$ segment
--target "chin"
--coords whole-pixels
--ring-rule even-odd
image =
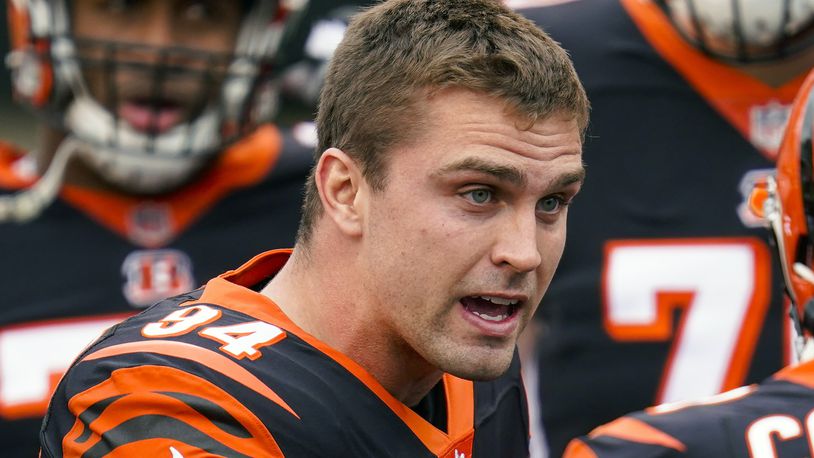
[[[449,364],[440,367],[443,371],[460,378],[476,381],[487,381],[495,379],[504,374],[510,367],[513,355],[513,348],[505,351],[499,351],[492,349],[485,351],[474,350],[456,358],[450,358]]]

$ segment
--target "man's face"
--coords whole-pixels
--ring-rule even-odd
[[[161,133],[197,115],[215,96],[228,62],[225,58],[215,59],[233,51],[242,15],[243,2],[222,0],[74,0],[72,14],[72,28],[83,62],[83,73],[94,98],[138,131]],[[115,66],[105,65],[115,61]]]
[[[502,374],[509,366],[517,338],[532,315],[547,288],[561,256],[565,240],[567,204],[579,190],[583,175],[580,134],[576,122],[560,116],[551,116],[522,131],[529,124],[508,113],[500,100],[458,89],[447,89],[435,94],[426,104],[425,118],[417,138],[388,152],[386,189],[370,194],[361,258],[369,262],[366,289],[376,296],[381,327],[393,338],[395,345],[403,345],[431,366],[460,377],[472,379],[492,379]]]

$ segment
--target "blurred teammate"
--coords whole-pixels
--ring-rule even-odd
[[[551,456],[559,456],[568,440],[623,414],[659,403],[710,395],[767,377],[788,362],[789,327],[782,313],[780,272],[772,262],[757,220],[746,211],[745,199],[752,182],[768,173],[773,163],[790,104],[814,60],[814,2],[807,0],[764,1],[760,0],[580,0],[549,7],[522,10],[570,52],[593,106],[584,154],[592,172],[570,221],[568,245],[560,268],[541,309],[541,339],[538,345],[543,426],[551,446]]]
[[[353,18],[329,65],[317,115],[318,159],[307,186],[302,221],[295,249],[267,251],[240,268],[210,281],[204,288],[169,299],[118,325],[84,352],[60,382],[43,425],[43,456],[83,455],[309,457],[528,457],[527,408],[514,344],[545,291],[563,250],[567,207],[582,183],[581,136],[587,120],[587,99],[565,52],[530,22],[494,0],[392,0],[378,5]]]
[[[811,143],[814,130],[814,72],[805,83],[794,105],[788,128],[777,158],[777,173],[755,187],[751,204],[770,223],[792,305],[791,314],[798,338],[797,350],[801,353],[802,364],[785,368],[761,384],[741,387],[699,402],[679,402],[662,405],[629,415],[594,430],[588,437],[573,441],[564,455],[568,458],[625,457],[711,457],[796,458],[810,455],[814,436],[814,330],[814,244],[814,150]]]
[[[34,456],[38,447],[38,430],[52,389],[72,359],[106,327],[166,296],[186,291],[270,245],[292,243],[296,232],[301,191],[312,160],[310,152],[266,123],[275,112],[272,74],[285,11],[276,1],[154,0],[120,1],[107,0],[45,1],[12,0],[8,4],[13,50],[6,61],[12,66],[15,96],[44,116],[40,148],[26,154],[7,144],[0,147],[0,272],[2,279],[0,318],[0,439],[3,456]]]

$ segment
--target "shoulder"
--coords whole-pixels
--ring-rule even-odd
[[[718,419],[691,408],[678,414],[655,415],[647,412],[637,412],[620,418],[597,428],[588,435],[574,440],[570,443],[564,454],[564,458],[650,458],[715,456],[723,458],[733,456],[722,444],[727,444],[726,435],[721,431]],[[697,454],[699,443],[703,453]]]
[[[623,457],[663,457],[672,456],[693,457],[712,456],[721,457],[762,456],[763,452],[777,449],[782,452],[773,456],[787,457],[802,456],[808,451],[807,433],[804,426],[814,410],[814,380],[812,367],[788,369],[760,385],[742,387],[699,401],[666,404],[628,415],[598,428],[585,437],[573,442],[565,456],[571,458],[598,456],[610,458]]]
[[[309,359],[297,357],[308,352],[307,345],[271,323],[217,304],[200,302],[200,291],[166,300],[111,328],[79,357],[59,384],[43,426],[43,456],[49,456],[49,450],[101,456],[115,448],[137,456],[158,452],[167,457],[170,446],[187,457],[205,450],[220,456],[283,457],[282,449],[299,443],[314,448],[342,439],[331,435],[331,420],[330,403],[325,401],[332,391],[317,378],[295,376],[308,371]],[[325,421],[324,440],[303,428],[303,416],[318,417]]]

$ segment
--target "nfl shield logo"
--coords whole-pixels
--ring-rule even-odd
[[[137,206],[131,211],[130,218],[128,222],[128,235],[132,242],[145,247],[157,247],[166,245],[175,234],[173,229],[171,208],[166,204],[146,202]]]
[[[749,112],[750,122],[750,140],[754,146],[768,153],[773,157],[775,156],[782,140],[784,129],[790,114],[791,106],[782,104],[776,101],[772,101],[765,105],[759,105],[751,107]]]

